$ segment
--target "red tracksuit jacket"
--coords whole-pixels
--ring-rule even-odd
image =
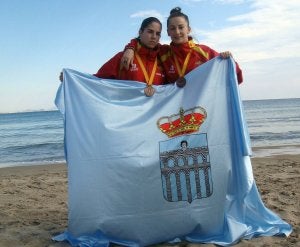
[[[219,55],[219,53],[207,46],[199,44],[194,43],[193,40],[189,40],[189,41],[183,44],[178,45],[173,43],[173,42],[169,45],[159,45],[159,55],[165,72],[166,78],[167,83],[174,83],[180,76],[176,66],[174,58],[174,53],[182,70],[182,67],[185,59],[188,53],[192,50],[191,54],[185,73],[186,74],[198,66],[206,62]],[[242,71],[236,62],[236,69],[238,82],[239,84],[243,82],[243,78]],[[133,39],[125,48],[135,48],[137,45],[137,40]]]
[[[120,52],[117,54],[102,66],[95,75],[100,78],[112,79],[127,80],[132,80],[146,83],[145,77],[140,65],[135,56],[133,66],[130,66],[129,70],[124,69],[120,70],[120,63],[123,53],[124,52]],[[139,55],[142,61],[149,76],[150,77],[155,61],[158,56],[158,49],[149,49],[139,44],[135,43],[137,47],[136,51]],[[153,81],[153,85],[160,85],[165,83],[165,74],[161,63],[159,59],[158,59],[157,68],[154,77]]]

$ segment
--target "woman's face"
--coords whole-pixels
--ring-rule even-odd
[[[189,27],[187,22],[184,17],[174,17],[169,20],[169,24],[167,30],[168,34],[170,37],[173,43],[178,44],[180,44],[188,42],[189,35],[190,31],[190,27]]]
[[[147,26],[142,32],[140,29],[139,34],[140,40],[143,45],[149,48],[153,49],[158,44],[161,34],[161,26],[160,24],[156,22],[153,22]]]

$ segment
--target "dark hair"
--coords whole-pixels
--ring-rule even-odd
[[[160,26],[162,29],[162,25],[158,18],[154,17],[149,17],[145,19],[144,19],[141,25],[140,30],[141,32],[145,31],[143,30],[148,27],[152,22],[155,22],[161,25]]]
[[[182,140],[180,144],[182,147],[183,143],[185,143],[187,147],[188,143],[186,140],[183,140],[183,142]]]
[[[167,26],[169,26],[169,22],[171,18],[176,17],[183,17],[187,22],[187,23],[189,27],[189,19],[187,15],[181,12],[181,8],[180,7],[177,7],[173,8],[170,12],[170,14],[167,20]]]

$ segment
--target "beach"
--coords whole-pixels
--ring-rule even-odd
[[[54,241],[50,238],[62,232],[67,228],[68,211],[67,206],[67,165],[61,164],[9,167],[0,169],[0,246],[6,247],[25,246],[31,247],[50,246],[56,247],[63,246],[71,246],[67,243]],[[252,164],[254,176],[263,201],[267,207],[293,226],[293,232],[288,238],[284,237],[261,237],[248,240],[242,240],[234,246],[240,247],[261,246],[300,246],[300,154],[282,154],[265,157],[256,157],[252,158]],[[211,244],[202,244],[183,243],[175,245],[165,244],[162,246],[216,246]]]

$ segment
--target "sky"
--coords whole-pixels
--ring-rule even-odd
[[[300,98],[300,82],[299,78],[300,58],[300,0],[171,0],[87,0],[0,0],[0,113],[46,110],[55,110],[54,99],[60,83],[58,78],[60,72],[64,67],[87,73],[94,74],[109,59],[118,52],[133,38],[137,36],[140,25],[143,19],[150,16],[158,17],[164,25],[160,43],[171,43],[166,31],[166,21],[171,9],[178,6],[189,16],[192,35],[196,42],[206,45],[218,51],[230,51],[243,70],[244,82],[239,87],[242,100],[272,99],[283,98]]]

